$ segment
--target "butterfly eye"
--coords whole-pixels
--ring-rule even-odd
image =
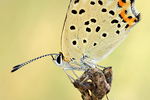
[[[59,55],[56,59],[57,63],[60,64],[61,62],[61,55]]]

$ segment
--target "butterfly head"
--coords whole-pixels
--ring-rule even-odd
[[[57,54],[53,54],[51,55],[52,59],[57,66],[62,67],[63,67],[64,63],[63,65],[63,54],[61,53]]]

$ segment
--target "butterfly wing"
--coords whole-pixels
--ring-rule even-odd
[[[134,4],[134,0],[72,0],[70,3],[65,22],[62,35],[62,51],[65,57],[79,59],[84,55],[85,55],[97,61],[104,59],[107,55],[111,53],[124,39],[129,31],[130,31],[135,24],[139,22],[140,15],[135,8]]]

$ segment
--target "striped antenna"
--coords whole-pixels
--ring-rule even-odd
[[[14,66],[12,70],[11,69],[11,73],[12,73],[24,66],[34,61],[47,56],[51,56],[52,58],[53,59],[54,59],[52,55],[59,55],[57,54],[45,54],[47,55],[43,55],[28,61],[18,65]]]

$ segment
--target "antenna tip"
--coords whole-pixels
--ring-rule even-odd
[[[20,68],[16,68],[10,71],[12,72],[9,73],[12,73],[19,69]]]
[[[10,73],[12,73],[16,71],[17,70],[22,67],[21,65],[18,65],[14,66]]]

